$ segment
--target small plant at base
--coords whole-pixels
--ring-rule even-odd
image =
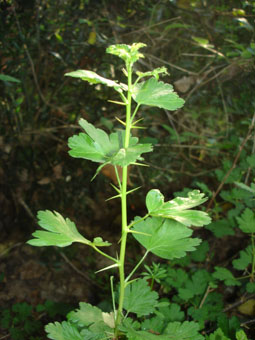
[[[111,101],[126,108],[126,122],[116,118],[126,129],[107,135],[105,131],[96,128],[84,119],[80,119],[79,123],[84,132],[69,138],[68,143],[70,149],[69,153],[72,157],[85,159],[100,163],[94,178],[104,166],[110,164],[114,167],[118,185],[111,185],[118,193],[110,199],[119,198],[121,202],[122,220],[120,250],[116,259],[103,251],[100,248],[112,245],[98,236],[92,242],[79,233],[74,223],[57,212],[45,211],[38,211],[38,223],[44,230],[39,230],[33,233],[34,238],[27,242],[34,246],[53,246],[64,247],[76,242],[82,243],[91,247],[103,256],[111,260],[112,264],[103,270],[118,269],[119,275],[118,294],[114,292],[113,278],[111,278],[111,286],[113,306],[113,313],[104,313],[98,308],[86,303],[80,303],[80,308],[69,313],[67,317],[68,321],[61,324],[57,322],[45,326],[49,339],[62,340],[103,339],[156,339],[161,340],[170,338],[196,340],[202,340],[204,337],[198,333],[199,325],[194,322],[170,322],[157,316],[144,320],[145,316],[151,315],[166,303],[158,302],[158,294],[150,289],[145,279],[133,279],[134,274],[150,252],[164,259],[170,260],[183,257],[190,251],[194,251],[202,240],[191,237],[193,232],[190,226],[201,227],[210,223],[210,218],[207,213],[190,209],[205,202],[206,198],[198,189],[189,192],[187,197],[178,197],[165,203],[163,194],[157,189],[150,190],[146,196],[147,215],[140,217],[136,217],[129,224],[127,218],[127,195],[132,193],[139,188],[127,191],[128,166],[142,165],[142,154],[153,150],[151,144],[140,144],[138,138],[131,135],[131,130],[139,127],[140,119],[135,120],[137,112],[141,105],[154,106],[168,110],[176,110],[183,106],[184,102],[173,90],[172,85],[159,81],[159,74],[167,74],[165,67],[146,72],[136,72],[136,78],[133,83],[133,64],[144,55],[138,51],[146,45],[139,43],[135,43],[130,46],[122,44],[109,46],[107,52],[117,56],[124,60],[125,64],[123,71],[127,79],[127,84],[122,83],[104,78],[94,72],[85,70],[79,70],[65,74],[69,76],[79,78],[92,84],[103,84],[112,88],[120,94],[121,101]],[[130,233],[146,250],[144,255],[127,276],[125,270],[125,259],[127,238]],[[138,317],[134,320],[129,317],[130,312]],[[119,175],[118,167],[122,167],[122,179]],[[132,100],[137,104],[132,112]],[[142,323],[138,321],[140,317],[144,317]],[[149,80],[140,81],[144,78]]]

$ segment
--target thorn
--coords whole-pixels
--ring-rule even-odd
[[[126,126],[126,123],[122,121],[122,120],[117,117],[114,118],[122,124],[122,125]]]

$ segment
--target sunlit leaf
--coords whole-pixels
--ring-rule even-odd
[[[51,323],[47,325],[46,325],[45,329],[48,334],[47,336],[49,339],[56,340],[70,340],[68,339],[77,340],[82,340],[84,339],[80,334],[76,327],[70,323],[65,321],[60,324],[59,322]]]
[[[201,240],[196,238],[191,238],[192,233],[191,229],[178,222],[173,220],[160,218],[156,217],[152,217],[140,222],[136,223],[132,230],[148,234],[148,235],[134,233],[133,235],[139,243],[140,243],[149,251],[162,258],[168,259],[179,258],[185,256],[187,251],[194,251],[196,246],[200,245]],[[139,220],[138,216],[135,220]]]
[[[69,245],[75,242],[80,242],[86,244],[92,243],[80,234],[76,228],[75,223],[68,219],[69,218],[64,219],[58,212],[52,212],[47,210],[45,211],[39,211],[37,215],[38,223],[41,227],[48,231],[43,231],[39,230],[32,234],[35,238],[28,241],[27,243],[34,246],[49,246],[56,245],[54,246],[64,247]]]
[[[205,195],[198,190],[194,190],[188,193],[188,197],[178,197],[168,202],[164,202],[164,197],[158,189],[153,189],[148,192],[146,199],[146,204],[148,211],[151,216],[155,216],[174,219],[183,224],[187,226],[202,226],[210,223],[211,220],[208,214],[204,212],[195,210],[188,210],[205,202],[208,199],[203,197]]]
[[[92,306],[91,304],[83,302],[79,302],[79,308],[75,310],[70,312],[67,317],[69,321],[76,324],[81,327],[88,326],[99,321],[103,321],[103,319],[102,310],[95,306]]]
[[[80,119],[79,123],[86,132],[88,134],[82,133],[69,138],[68,143],[70,149],[69,154],[73,157],[87,159],[96,162],[121,166],[125,166],[135,162],[143,160],[141,156],[142,153],[150,152],[152,148],[151,144],[138,144],[138,138],[134,137],[130,137],[129,146],[128,148],[124,148],[125,132],[121,131],[116,132],[109,135],[104,131],[96,128],[85,120],[84,119]],[[102,166],[98,169],[101,170]]]
[[[94,72],[93,71],[85,70],[75,70],[77,71],[70,72],[65,74],[65,76],[76,77],[74,78],[79,78],[92,84],[98,84],[100,83],[106,85],[110,87],[123,88],[123,86],[112,80],[102,77]]]
[[[138,49],[145,47],[146,45],[147,44],[139,43],[133,43],[132,45],[120,44],[113,45],[109,46],[106,50],[106,52],[117,56],[124,60],[126,62],[130,63],[130,65],[132,65],[139,59],[144,57],[144,55],[138,51],[140,50]]]
[[[155,77],[156,80],[160,79],[159,78],[159,74],[162,74],[167,75],[168,73],[166,68],[164,67],[159,67],[161,68],[157,68],[151,71],[146,72],[142,72],[138,71],[135,73],[137,74],[139,78],[151,76]]]
[[[134,87],[132,97],[138,104],[142,104],[162,108],[169,110],[175,110],[181,108],[184,104],[184,100],[178,96],[178,94],[174,92],[172,85],[165,83],[154,78],[150,78],[149,80],[139,83]]]

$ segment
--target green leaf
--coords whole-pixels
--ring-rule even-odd
[[[255,218],[254,214],[251,209],[248,208],[247,207],[241,216],[242,217],[237,217],[237,220],[239,224],[240,229],[244,232],[247,233],[255,233]]]
[[[209,230],[218,238],[225,237],[223,236],[230,235],[234,235],[235,233],[233,229],[229,220],[227,219],[222,219],[213,222],[206,226],[205,228]]]
[[[251,294],[255,293],[255,282],[248,282],[246,285],[246,291],[249,293],[253,293]]]
[[[199,324],[192,321],[190,322],[186,321],[182,323],[180,322],[173,322],[168,324],[164,332],[165,335],[166,333],[169,337],[169,339],[174,338],[172,339],[185,340],[204,340],[204,337],[200,334],[199,333]]]
[[[105,241],[100,237],[96,237],[95,239],[94,237],[92,244],[96,246],[96,247],[100,247],[109,246],[112,244],[107,241]]]
[[[0,80],[7,82],[14,82],[19,83],[22,82],[18,79],[8,75],[2,74],[0,74]]]
[[[225,268],[215,266],[215,272],[212,274],[215,279],[218,279],[225,282],[223,283],[228,286],[239,286],[242,284],[237,280],[235,278],[229,270]]]
[[[115,81],[102,77],[94,72],[93,71],[85,70],[75,70],[77,71],[70,72],[65,74],[65,76],[76,77],[74,78],[79,78],[92,84],[98,84],[100,83],[108,86],[117,88],[126,89],[126,87],[124,87],[124,84],[119,84]]]
[[[195,307],[193,306],[189,308],[188,309],[188,315],[193,318],[192,319],[197,321],[203,326],[204,322],[207,321],[215,321],[220,317],[222,316],[222,310],[224,306],[222,298],[222,295],[215,292],[211,292],[207,297],[203,306],[199,308],[199,306]],[[200,303],[201,299],[200,298],[198,303]]]
[[[178,94],[173,91],[173,86],[169,84],[165,83],[154,78],[151,78],[145,82],[141,82],[135,85],[132,96],[135,101],[139,104],[149,105],[150,106],[154,106],[165,109],[170,110],[175,110],[181,108],[184,104],[184,100],[178,96]]]
[[[207,254],[210,248],[209,245],[208,241],[204,241],[197,247],[196,251],[192,252],[190,255],[191,259],[196,262],[204,262],[206,259]]]
[[[80,334],[76,328],[75,326],[68,322],[65,321],[60,324],[59,322],[51,323],[46,326],[45,329],[48,334],[47,336],[49,339],[58,340],[71,340],[69,339],[76,340],[82,340],[84,339]]]
[[[169,337],[165,335],[156,335],[150,332],[137,330],[136,323],[133,323],[133,324],[128,320],[130,319],[126,319],[121,326],[120,329],[122,332],[126,333],[126,335],[129,340],[169,340]]]
[[[251,183],[251,187],[248,186],[244,184],[239,182],[235,182],[236,185],[242,189],[243,189],[254,194],[255,196],[255,184],[253,183]]]
[[[88,134],[82,133],[73,136],[68,139],[68,145],[70,148],[69,154],[73,157],[78,158],[82,158],[101,163],[106,164],[118,165],[122,167],[143,159],[141,156],[142,153],[150,152],[152,148],[151,144],[138,144],[138,138],[131,136],[128,148],[124,148],[125,131],[110,134],[110,137],[105,131],[96,128],[85,120],[80,118],[79,123],[86,132]],[[102,166],[97,170],[101,170]]]
[[[103,321],[103,317],[102,310],[92,305],[87,303],[82,302],[80,303],[79,304],[79,308],[74,311],[70,312],[67,317],[69,322],[70,321],[76,324],[80,327],[84,327],[85,326],[87,327],[94,323],[101,321]]]
[[[131,312],[137,314],[138,317],[148,315],[154,311],[157,304],[158,295],[155,291],[151,291],[151,290],[146,280],[142,279],[139,279],[128,285],[125,289],[125,295],[123,307],[129,314]]]
[[[90,245],[92,243],[80,234],[76,228],[75,223],[68,219],[69,218],[64,219],[58,212],[52,212],[48,210],[45,211],[39,211],[37,215],[38,220],[38,224],[44,229],[49,231],[37,231],[31,235],[35,237],[35,238],[28,241],[27,243],[34,246],[55,246],[64,247],[69,245],[75,242],[79,242]]]
[[[240,331],[236,332],[236,340],[248,340],[247,336],[246,335],[243,330],[238,330]]]
[[[215,332],[209,335],[210,336],[205,339],[210,340],[231,340],[231,339],[224,335],[223,330],[222,332],[221,328],[218,328]]]
[[[253,253],[252,246],[250,245],[245,249],[241,251],[240,252],[240,258],[232,261],[233,267],[238,270],[244,270],[252,263]]]
[[[182,299],[186,301],[190,300],[192,298],[197,295],[201,295],[204,294],[209,283],[212,279],[211,275],[206,270],[200,269],[195,272],[190,279],[186,281],[184,287],[178,289],[178,296]]]
[[[150,333],[154,333],[161,334],[162,331],[164,326],[164,320],[158,316],[155,316],[149,319],[145,319],[141,324],[141,329],[144,331],[149,331]]]
[[[168,73],[166,68],[164,67],[159,67],[161,68],[157,68],[151,71],[145,72],[141,72],[137,71],[136,74],[137,74],[139,78],[145,77],[152,76],[157,80],[159,79],[159,74],[162,74],[167,75]]]
[[[148,192],[146,199],[146,204],[148,211],[151,216],[155,216],[174,219],[183,224],[187,226],[192,226],[190,225],[198,226],[202,226],[211,222],[211,220],[207,213],[201,211],[193,210],[187,210],[205,202],[208,199],[203,197],[205,195],[198,190],[194,190],[188,193],[188,197],[178,197],[168,202],[164,202],[164,197],[158,189],[153,189]]]
[[[158,310],[164,317],[164,320],[168,322],[181,321],[183,321],[185,317],[185,315],[183,311],[181,311],[181,309],[179,305],[175,303],[171,303],[170,306],[166,307],[159,307]]]
[[[106,50],[106,52],[117,56],[124,60],[125,62],[130,64],[132,66],[138,59],[143,58],[145,58],[143,54],[139,52],[139,49],[145,47],[146,45],[147,44],[139,43],[133,43],[132,45],[120,44],[113,45],[109,46]]]
[[[201,240],[196,238],[190,238],[193,231],[182,224],[173,220],[167,220],[162,218],[152,217],[140,222],[136,223],[132,230],[148,234],[151,236],[140,234],[133,233],[133,235],[139,243],[143,245],[147,250],[158,256],[162,258],[168,259],[179,258],[185,256],[187,251],[194,251],[196,246],[200,244]],[[138,220],[141,218],[138,217],[134,220]]]

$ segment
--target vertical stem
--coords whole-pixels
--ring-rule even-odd
[[[251,275],[252,281],[254,281],[255,265],[255,252],[254,237],[254,233],[251,234],[252,250],[252,268]]]
[[[124,166],[122,175],[121,196],[122,227],[121,244],[120,249],[119,270],[120,282],[119,301],[117,315],[115,323],[115,339],[117,339],[118,333],[118,327],[121,321],[122,317],[122,313],[124,300],[125,288],[125,259],[127,236],[129,230],[127,223],[127,199],[126,201],[127,193],[127,172],[128,166]],[[128,91],[127,100],[128,102],[126,106],[126,122],[125,139],[124,148],[128,148],[129,144],[131,125],[131,104],[132,96],[131,98],[132,76],[132,66],[127,62],[128,82]]]

